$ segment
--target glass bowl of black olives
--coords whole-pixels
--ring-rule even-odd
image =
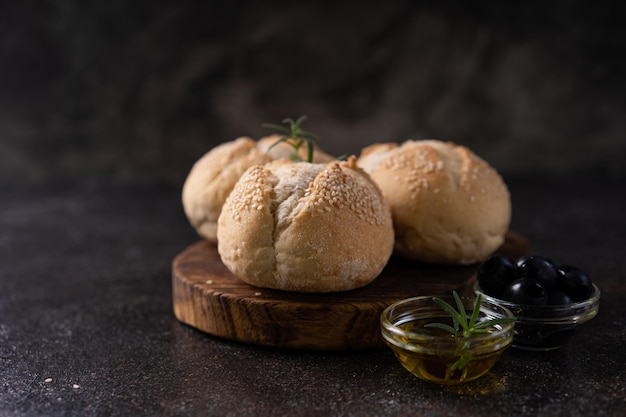
[[[547,351],[565,347],[583,324],[595,317],[599,309],[600,291],[585,272],[574,266],[557,264],[547,257],[530,255],[514,260],[504,256],[496,255],[484,261],[479,267],[474,292],[482,294],[484,300],[504,306],[516,316],[513,347],[526,350]]]

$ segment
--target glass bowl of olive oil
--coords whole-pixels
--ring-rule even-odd
[[[450,296],[436,297],[464,314],[462,318],[477,331],[463,332],[456,320],[430,296],[413,297],[393,303],[382,311],[380,319],[382,337],[404,368],[417,377],[426,381],[446,385],[454,385],[474,380],[486,374],[498,360],[503,351],[509,347],[513,340],[514,316],[507,308],[491,302],[471,297],[458,297],[455,293],[455,298]],[[453,334],[452,329],[459,330]]]

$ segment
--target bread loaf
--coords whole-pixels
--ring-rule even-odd
[[[185,181],[182,192],[182,202],[186,216],[199,235],[211,242],[217,243],[217,220],[225,200],[240,177],[248,168],[256,164],[283,158],[290,158],[293,152],[293,147],[285,142],[272,147],[281,137],[273,134],[256,141],[248,137],[241,137],[235,140],[221,144],[210,150],[195,163]],[[335,159],[316,147],[314,154],[314,162],[328,162]],[[306,159],[307,148],[304,146],[299,149],[299,155],[302,159]]]
[[[218,221],[218,251],[223,262],[230,271],[251,285],[282,290],[302,292],[328,292],[349,290],[367,285],[381,272],[393,251],[393,229],[390,211],[377,186],[366,173],[357,167],[355,156],[344,162],[335,161],[328,164],[297,163],[281,160],[249,168],[242,176],[226,200]]]
[[[508,189],[498,172],[482,159],[465,147],[434,140],[410,140],[401,144],[389,143],[373,145],[362,150],[358,163],[378,184],[392,211],[395,233],[395,254],[422,262],[442,264],[467,264],[479,261],[491,254],[503,243],[511,219],[511,204]]]

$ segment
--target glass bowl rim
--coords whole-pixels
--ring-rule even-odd
[[[397,301],[384,308],[380,315],[380,323],[384,330],[391,333],[407,337],[413,339],[419,339],[424,341],[445,340],[455,341],[451,334],[434,335],[423,332],[406,331],[401,329],[393,322],[388,317],[390,312],[399,307],[403,306],[407,307],[412,303],[430,300],[434,309],[440,308],[432,299],[436,297],[449,301],[453,299],[452,296],[444,295],[432,295],[428,296],[421,296],[411,297]],[[483,334],[478,334],[470,336],[464,336],[463,338],[469,341],[474,342],[496,338],[510,333],[511,340],[515,321],[510,323],[498,324],[500,327],[496,331]],[[482,294],[481,312],[485,309],[493,313],[499,317],[517,317],[506,307],[486,299]],[[461,296],[461,300],[476,300],[476,296]],[[441,308],[442,315],[447,317],[447,313]],[[494,311],[494,308],[501,310],[501,312]]]
[[[495,304],[497,304],[507,308],[515,315],[518,321],[529,321],[544,322],[548,321],[557,322],[569,322],[581,315],[581,312],[589,312],[598,309],[601,296],[601,292],[598,286],[592,282],[593,291],[591,296],[587,299],[569,304],[549,305],[540,305],[518,304],[489,295],[484,292],[476,280],[473,285],[473,289],[476,294],[480,293],[483,299]],[[542,312],[554,314],[559,312],[570,313],[565,315],[553,317],[541,317]],[[531,311],[539,313],[538,317],[532,316],[527,316],[522,313],[525,311]],[[519,311],[523,314],[519,315],[515,311]]]

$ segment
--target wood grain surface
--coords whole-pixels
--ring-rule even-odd
[[[349,291],[323,294],[303,294],[255,287],[245,283],[231,273],[221,262],[216,246],[205,241],[199,241],[183,251],[173,260],[172,271],[173,309],[179,321],[211,335],[241,342],[277,347],[318,350],[354,350],[380,348],[384,346],[379,329],[379,316],[384,308],[395,301],[410,297],[424,295],[440,295],[456,290],[464,294],[471,294],[471,286],[475,278],[476,265],[468,266],[439,266],[427,265],[392,257],[382,273],[370,284],[362,288]],[[509,232],[505,243],[499,252],[516,258],[529,252],[529,243],[524,237],[514,232]]]

